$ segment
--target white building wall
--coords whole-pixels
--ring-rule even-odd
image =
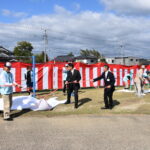
[[[75,61],[78,62],[79,62],[87,64],[93,64],[97,63],[97,61],[92,59],[83,59],[79,60],[79,59]],[[94,60],[93,61],[93,62],[90,61]]]

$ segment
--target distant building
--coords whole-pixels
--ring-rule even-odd
[[[75,57],[75,62],[81,62],[85,64],[94,64],[98,62],[98,58],[94,56],[77,56],[79,57]]]
[[[80,62],[86,64],[94,64],[98,62],[98,61],[97,57],[91,56],[81,56],[73,57],[75,56],[61,55],[63,56],[58,56],[53,60],[56,62]]]
[[[54,59],[55,62],[74,62],[75,61],[75,57],[74,56],[62,55],[60,56],[58,56],[55,58]]]
[[[11,57],[15,56],[12,54],[14,53],[9,50],[1,46],[0,47],[0,62],[13,61],[17,61]]]
[[[117,64],[129,66],[136,65],[141,65],[141,64],[145,65],[149,65],[150,63],[150,61],[146,59],[139,58],[135,57],[108,57],[110,58],[106,58],[106,62],[109,64]]]

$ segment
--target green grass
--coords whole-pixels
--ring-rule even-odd
[[[100,115],[119,114],[150,114],[150,94],[148,94],[142,98],[138,98],[134,93],[129,93],[115,92],[114,94],[114,98],[116,105],[113,110],[103,110],[99,109],[103,106],[104,106],[103,99],[103,89],[101,88],[94,89],[81,89],[79,93],[79,103],[80,107],[78,109],[74,109],[74,103],[73,103],[69,105],[60,105],[50,111],[40,111],[36,112],[30,111],[16,111],[12,112],[12,114],[16,114],[16,116],[33,116],[38,117],[36,116],[43,117],[63,116],[68,115],[80,115],[91,114]],[[47,99],[51,97],[58,97],[59,100],[63,100],[67,98],[62,93],[62,91],[58,91],[56,92],[52,95],[48,95],[49,91],[44,91],[42,92],[38,92],[37,94],[37,98],[39,98],[43,96]],[[19,93],[21,94],[14,94],[14,96],[23,95],[28,95],[24,93]],[[74,102],[74,97],[72,97],[72,102]]]

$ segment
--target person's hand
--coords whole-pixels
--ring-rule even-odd
[[[12,86],[17,86],[17,84],[15,83],[13,83]]]
[[[111,85],[110,85],[105,88],[111,88]]]
[[[77,80],[75,80],[74,83],[77,83]]]
[[[17,86],[18,88],[22,88],[22,86],[18,84]]]
[[[14,83],[11,85],[17,87],[21,88],[22,86],[16,83]]]
[[[65,84],[69,84],[68,80],[67,82],[66,80]]]

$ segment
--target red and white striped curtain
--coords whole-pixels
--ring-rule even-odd
[[[62,89],[63,85],[63,71],[65,64],[66,63],[58,63],[54,64],[53,62],[47,62],[49,63],[41,64],[37,64],[35,69],[36,71],[36,90],[55,89]],[[104,64],[100,63],[96,64],[88,65],[80,63],[75,63],[75,68],[79,70],[82,78],[80,82],[81,86],[82,87],[86,88],[87,87],[102,86],[104,85],[104,81],[102,80],[94,83],[89,80],[91,80],[96,77],[100,76],[103,71],[103,68]],[[108,65],[110,66],[110,70],[114,73],[116,80],[116,86],[123,86],[123,77],[132,70],[133,74],[133,76],[135,76],[139,66],[130,66],[130,67],[119,65]],[[24,87],[26,86],[26,82],[24,76],[25,75],[27,66],[31,66],[31,64],[21,63],[22,62],[12,63],[12,69],[11,71],[13,74],[15,81],[20,84]],[[3,69],[3,63],[0,63],[0,73]],[[14,92],[20,92],[20,89],[18,88],[14,88]],[[150,70],[150,65],[145,69]],[[133,80],[132,83],[133,85]]]

